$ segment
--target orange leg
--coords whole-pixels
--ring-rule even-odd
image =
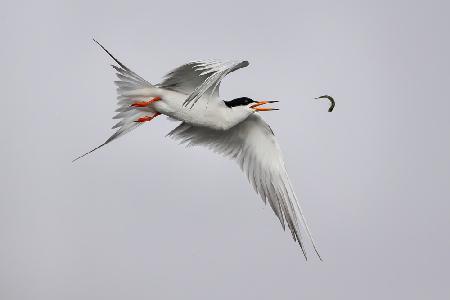
[[[148,101],[139,101],[134,103],[129,106],[131,107],[145,107],[157,101],[161,100],[161,97],[157,96],[159,97],[155,97]]]
[[[150,116],[145,116],[140,118],[133,122],[137,122],[141,123],[150,121],[156,117],[160,115],[160,113],[155,113],[154,115]]]

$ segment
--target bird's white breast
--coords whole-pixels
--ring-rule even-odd
[[[187,99],[188,95],[165,89],[159,88],[158,93],[162,99],[162,100],[155,103],[155,109],[161,113],[176,119],[194,125],[207,127],[219,130],[226,130],[235,125],[236,123],[234,120],[230,119],[230,109],[220,102],[216,100],[214,101],[208,101],[208,99],[203,98],[199,99],[199,102],[191,108],[183,106],[183,102]]]

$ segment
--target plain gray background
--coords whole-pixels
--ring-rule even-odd
[[[6,300],[49,299],[444,299],[450,296],[450,195],[449,88],[450,78],[449,5],[444,1],[297,1],[293,2],[231,1],[157,1],[37,1],[33,2],[3,1],[0,14],[2,102],[0,164],[0,298]],[[114,77],[110,58],[91,40],[94,36],[139,75],[155,83],[169,70],[191,59],[249,59],[251,66],[230,75],[220,87],[224,100],[246,95],[255,99],[280,100],[280,111],[263,114],[278,136],[289,172],[325,262],[319,262],[309,247],[310,260],[306,263],[299,248],[281,228],[272,211],[259,200],[236,165],[204,149],[186,149],[163,136],[177,124],[161,117],[73,165],[70,160],[109,137],[115,103]],[[327,113],[328,103],[312,99],[323,94],[332,94],[337,102],[334,113]]]

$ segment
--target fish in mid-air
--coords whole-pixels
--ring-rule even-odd
[[[328,99],[331,103],[330,108],[329,106],[328,112],[332,112],[335,106],[335,101],[332,96],[326,95],[322,95],[324,96],[321,96],[314,99]]]

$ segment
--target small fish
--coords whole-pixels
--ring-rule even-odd
[[[331,106],[329,107],[328,112],[332,112],[335,106],[335,102],[333,98],[331,96],[327,95],[322,95],[324,96],[321,96],[314,99],[327,99],[331,102]]]

